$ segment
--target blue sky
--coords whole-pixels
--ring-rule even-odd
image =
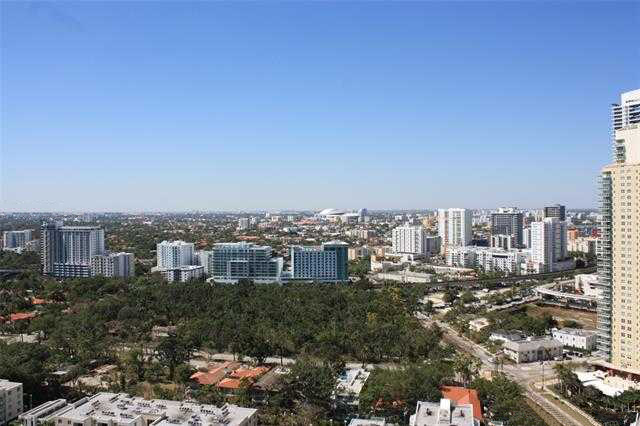
[[[640,87],[640,2],[251,2],[1,2],[1,162],[0,211],[64,210],[95,211],[272,209],[291,208],[429,208],[451,206],[487,208],[505,204],[531,208],[558,201],[574,208],[596,206],[596,173],[610,158],[609,106],[622,92]]]

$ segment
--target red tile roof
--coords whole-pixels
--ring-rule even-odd
[[[443,398],[445,398],[454,401],[456,405],[467,404],[471,404],[473,407],[473,414],[475,419],[482,420],[482,410],[480,401],[477,394],[477,391],[473,389],[468,389],[463,387],[445,386],[442,388]]]

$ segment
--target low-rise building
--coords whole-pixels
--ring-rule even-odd
[[[204,266],[198,265],[186,265],[173,268],[161,268],[155,267],[150,271],[160,273],[164,279],[168,282],[186,282],[199,279],[204,276]]]
[[[3,425],[17,418],[23,411],[23,387],[22,383],[12,382],[4,379],[0,379],[0,425]]]
[[[442,398],[440,403],[432,402],[418,401],[415,414],[410,417],[409,426],[439,426],[443,425],[450,426],[480,426],[480,422],[474,418],[473,411],[473,406],[470,404],[463,404],[457,405],[449,399]]]
[[[193,426],[197,424],[218,424],[228,426],[257,426],[257,409],[245,408],[230,404],[226,404],[220,407],[212,405],[180,401],[161,400],[159,399],[149,400],[139,397],[132,397],[123,393],[99,393],[91,397],[82,399],[75,403],[66,405],[56,412],[50,415],[52,420],[56,425],[89,426]]]
[[[500,342],[504,343],[508,341],[520,341],[525,339],[521,331],[514,331],[496,330],[489,335],[489,340],[496,342]]]
[[[46,402],[20,415],[19,418],[23,425],[24,426],[35,426],[47,423],[51,420],[52,416],[61,409],[67,406],[67,399],[58,399],[56,400]]]
[[[336,401],[340,403],[357,406],[359,402],[359,396],[366,382],[370,375],[370,372],[362,368],[348,368],[343,371],[341,375],[339,375],[335,393]]]
[[[595,331],[570,328],[565,328],[561,329],[556,329],[552,331],[553,338],[561,342],[565,346],[590,351],[596,348],[597,342],[597,332]]]
[[[525,340],[515,341],[506,341],[503,345],[503,351],[506,356],[517,363],[522,363],[549,360],[563,355],[563,344],[557,340],[547,337],[533,338]]]

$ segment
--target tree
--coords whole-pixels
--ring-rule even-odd
[[[448,287],[445,291],[444,295],[443,296],[443,302],[447,304],[452,304],[458,297],[458,291],[457,289],[452,287]]]
[[[471,381],[475,378],[478,373],[480,369],[481,364],[478,359],[469,355],[462,353],[457,353],[454,359],[453,364],[453,368],[460,380],[464,387],[468,386]]]
[[[157,355],[160,362],[169,369],[169,375],[170,381],[174,379],[175,370],[177,366],[189,360],[194,349],[189,343],[179,338],[176,334],[170,333],[169,335],[161,340],[156,349]]]
[[[324,362],[307,357],[302,357],[297,360],[295,364],[291,367],[289,374],[285,377],[283,393],[294,403],[301,403],[313,405],[322,409],[328,410],[330,406],[331,397],[337,383],[337,375],[330,365]]]

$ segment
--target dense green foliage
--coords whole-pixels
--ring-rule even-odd
[[[485,415],[486,418],[499,421],[508,421],[509,426],[546,426],[543,420],[538,417],[535,413],[525,402],[525,398],[522,388],[516,383],[510,380],[504,374],[497,374],[490,380],[483,378],[476,379],[472,384],[472,388],[476,389],[479,397],[486,410]]]
[[[453,378],[453,370],[450,365],[443,362],[435,362],[431,364],[409,364],[397,369],[385,369],[381,368],[374,370],[360,395],[360,411],[366,414],[372,414],[404,422],[406,415],[414,412],[418,401],[439,401],[442,395],[440,389],[441,385],[450,383]]]

